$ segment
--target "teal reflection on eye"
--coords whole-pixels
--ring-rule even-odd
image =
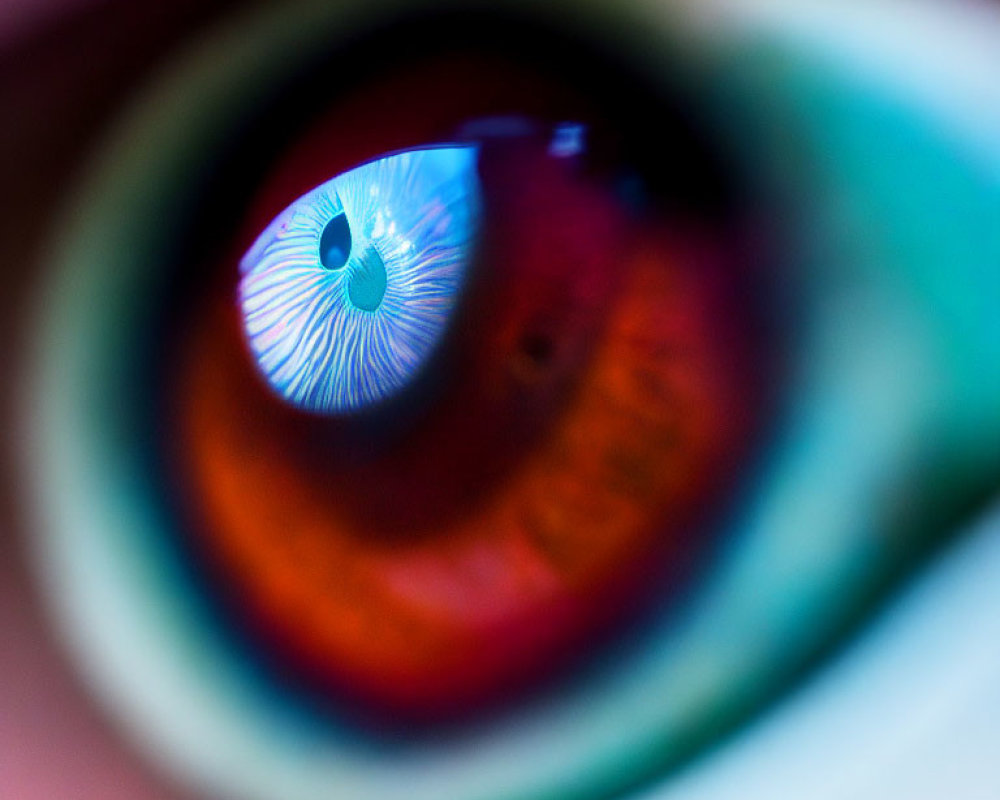
[[[241,262],[240,300],[246,334],[258,367],[275,393],[291,404],[318,413],[341,413],[361,409],[389,398],[413,379],[441,339],[459,295],[472,250],[479,212],[479,195],[474,146],[443,146],[408,151],[381,158],[337,176],[295,201],[264,231]]]

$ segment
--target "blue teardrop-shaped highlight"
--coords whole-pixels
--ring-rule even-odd
[[[273,391],[292,406],[323,414],[343,414],[361,410],[395,395],[414,379],[435,349],[447,327],[465,279],[479,223],[481,200],[476,168],[478,152],[475,146],[442,146],[405,151],[372,161],[331,179],[292,203],[269,225],[241,261],[240,303],[246,337],[257,367]]]

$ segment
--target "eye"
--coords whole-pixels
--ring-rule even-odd
[[[479,209],[474,147],[436,147],[390,155],[331,179],[296,201],[271,224],[241,262],[240,300],[246,333],[258,365],[273,389],[294,405],[322,413],[341,413],[363,408],[389,398],[413,378],[439,343],[461,288],[473,247]]]
[[[248,201],[246,227],[255,241],[242,261],[236,322],[231,304],[233,269],[226,255],[217,265],[221,290],[182,295],[167,341],[178,342],[162,408],[174,468],[193,562],[214,564],[211,594],[237,598],[222,611],[295,682],[319,692],[337,715],[426,737],[440,725],[463,725],[525,706],[562,678],[572,679],[606,647],[616,627],[628,627],[688,579],[686,564],[708,550],[713,536],[686,531],[736,484],[739,453],[749,453],[755,422],[765,417],[760,389],[744,359],[766,348],[752,308],[735,300],[741,282],[753,280],[734,240],[730,188],[706,145],[669,122],[650,127],[632,121],[641,108],[670,101],[651,93],[621,109],[610,91],[579,90],[570,66],[588,59],[548,33],[514,57],[460,17],[423,25],[435,56],[394,48],[391,30],[363,45],[404,59],[392,73],[365,77],[285,142]],[[358,308],[351,290],[373,249],[386,271],[385,295],[373,308]],[[638,148],[647,137],[683,165],[659,185],[653,159]],[[287,204],[286,198],[336,168],[316,165],[316,157],[347,166],[342,173]],[[391,105],[412,85],[436,89],[412,109]],[[324,239],[346,241],[341,215],[350,236],[350,253],[323,261]],[[344,120],[351,120],[363,166],[343,152]],[[314,294],[299,296],[284,276],[301,278]],[[555,70],[545,52],[552,47],[567,48]],[[617,82],[637,88],[625,71]]]
[[[737,48],[703,73],[684,57],[668,68],[654,55],[675,30],[656,14],[635,10],[627,49],[607,16],[579,23],[445,15],[395,29],[360,23],[342,38],[336,8],[289,21],[262,14],[210,57],[129,121],[74,208],[55,261],[61,268],[40,329],[31,461],[42,515],[36,555],[63,636],[89,685],[147,757],[208,795],[309,798],[337,791],[372,797],[599,797],[628,791],[671,770],[782,691],[925,544],[951,531],[995,489],[996,385],[968,379],[970,365],[995,366],[994,327],[981,305],[944,288],[957,275],[988,301],[995,285],[979,257],[990,254],[995,186],[910,104],[797,49]],[[338,183],[407,156],[444,153],[457,140],[469,161],[449,174],[461,187],[453,292],[437,296],[435,323],[417,333],[402,314],[381,332],[427,346],[384,379],[343,369],[321,328],[341,312],[375,320],[393,292],[390,254],[365,260],[378,220],[352,211]],[[300,252],[316,282],[287,287],[282,236],[298,213],[314,216]],[[671,109],[680,92],[671,79],[644,86],[647,75],[684,75],[702,102]],[[467,57],[485,41],[508,41],[499,69]],[[959,217],[936,199],[944,185],[967,211],[960,231],[928,222]],[[327,306],[319,293],[260,314],[266,303],[340,281]],[[355,98],[315,91],[333,75]],[[288,315],[312,302],[314,311],[294,330]],[[447,56],[426,72],[414,50]],[[410,93],[396,90],[400,64],[411,69]],[[343,362],[370,345],[357,331]],[[331,120],[301,111],[340,103]],[[546,135],[536,142],[523,120],[539,120]],[[406,212],[421,208],[422,191],[407,192]],[[715,125],[683,130],[702,111]],[[613,40],[623,62],[592,45]],[[333,186],[321,210],[312,194]]]

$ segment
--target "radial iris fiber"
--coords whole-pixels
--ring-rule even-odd
[[[412,380],[440,341],[459,295],[471,255],[480,209],[475,146],[447,146],[406,151],[370,162],[331,179],[292,203],[269,225],[241,261],[240,301],[246,335],[258,368],[274,391],[290,404],[313,412],[335,414],[357,411],[392,396]],[[342,214],[350,228],[350,251],[342,268],[331,268],[322,247],[325,229]]]

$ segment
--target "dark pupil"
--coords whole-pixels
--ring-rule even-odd
[[[345,213],[340,213],[327,224],[322,234],[320,244],[320,260],[325,268],[335,270],[344,267],[350,254],[352,241],[350,228]]]

